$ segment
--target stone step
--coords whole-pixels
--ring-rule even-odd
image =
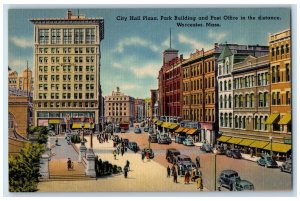
[[[72,181],[89,180],[94,180],[97,178],[92,178],[87,176],[84,174],[76,174],[72,175],[51,175],[49,176],[49,180],[47,181]]]

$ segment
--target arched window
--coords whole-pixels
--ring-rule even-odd
[[[263,107],[263,103],[264,102],[263,98],[264,100],[263,93],[259,92],[259,104],[258,102],[259,106],[259,107]]]
[[[221,94],[220,99],[220,108],[223,108],[223,98]]]
[[[239,95],[239,107],[243,107],[243,96],[241,95]]]
[[[229,64],[227,60],[226,65],[226,72],[228,75],[229,71]]]
[[[268,129],[268,125],[266,124],[264,124],[264,130],[267,131]],[[265,123],[266,121],[268,117],[269,116],[265,116],[264,121]]]
[[[228,83],[228,90],[231,90],[231,80],[229,80]]]
[[[221,113],[220,116],[220,126],[223,127],[223,113]]]
[[[225,79],[224,84],[224,90],[227,91],[227,81]]]
[[[268,107],[268,92],[264,92],[264,104],[263,102],[264,107]]]
[[[230,113],[229,116],[229,127],[232,128],[232,113]]]
[[[224,82],[220,81],[220,91],[224,90],[223,89],[223,83]]]
[[[254,106],[255,101],[254,94],[251,94],[251,96],[250,107],[253,108]]]
[[[246,94],[245,97],[245,106],[247,109],[250,105],[250,99],[249,94]]]
[[[231,95],[229,95],[228,102],[229,104],[229,108],[233,107],[232,106],[232,102]]]
[[[264,130],[263,117],[264,116],[260,116],[259,123],[260,121],[260,130]]]
[[[228,127],[228,115],[229,114],[225,113],[225,125],[223,126]]]
[[[234,104],[235,108],[237,108],[239,104],[237,103],[239,103],[238,96],[239,95],[235,95]]]
[[[245,129],[246,127],[246,116],[244,116],[243,119],[243,127],[241,128]]]
[[[242,117],[240,115],[239,120],[239,128],[242,128]]]
[[[276,93],[274,91],[272,94],[272,105],[276,105]]]
[[[224,108],[227,108],[227,100],[228,102],[227,97],[225,94],[224,99]]]
[[[235,116],[235,123],[234,127],[237,128],[239,127],[238,122],[238,118],[239,117]]]

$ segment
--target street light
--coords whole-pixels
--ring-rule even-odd
[[[90,147],[92,150],[93,146],[93,132],[92,131],[94,127],[94,119],[91,117],[89,120],[90,126],[89,124],[90,132]]]
[[[81,117],[81,121],[82,135],[82,143],[84,146],[84,130],[85,122],[84,124],[85,117],[83,116]]]
[[[270,154],[271,158],[273,158],[272,147],[272,138],[274,137],[270,136],[269,135],[270,143]]]

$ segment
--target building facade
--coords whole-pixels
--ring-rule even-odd
[[[15,71],[10,72],[9,75],[8,81],[9,85],[9,89],[12,89],[26,91],[33,92],[34,87],[34,82],[32,72],[29,68],[25,68],[21,75],[17,75],[19,74]]]
[[[121,93],[119,87],[117,87],[117,92],[113,91],[111,96],[105,96],[104,108],[105,114],[105,118],[106,122],[119,123],[133,123],[135,118],[135,108],[134,110],[135,104],[135,100],[134,98],[124,94],[125,93]]]
[[[144,99],[136,98],[135,101],[134,105],[136,106],[134,106],[135,120],[137,122],[142,122],[145,118],[145,101]]]
[[[291,102],[292,98],[291,81],[291,73],[292,69],[291,60],[291,30],[285,30],[280,32],[269,35],[269,47],[270,53],[269,57],[270,61],[270,69],[271,91],[270,95],[271,103],[271,114],[267,121],[267,124],[270,125],[270,129],[272,132],[272,137],[274,142],[283,143],[288,141],[291,142],[292,123],[291,119],[292,115],[292,109]]]
[[[99,125],[99,102],[101,98],[100,71],[100,57],[101,59],[100,43],[104,36],[104,22],[103,18],[88,18],[82,15],[73,15],[69,9],[65,18],[49,18],[29,19],[34,25],[34,67],[35,71],[34,96],[34,125],[39,126],[48,126],[54,129],[58,133],[65,131],[68,128],[80,128],[81,118],[84,115],[85,128],[89,128],[89,118],[94,118],[94,122],[97,130]]]
[[[151,109],[151,118],[155,118],[159,116],[160,115],[159,108],[159,93],[158,89],[152,89],[150,90],[151,96],[151,107],[150,105]]]

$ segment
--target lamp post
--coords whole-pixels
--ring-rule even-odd
[[[94,119],[92,118],[89,119],[90,136],[90,148],[89,148],[86,156],[87,162],[86,171],[86,175],[92,177],[96,177],[95,164],[95,155],[93,151],[93,131],[92,131],[94,127]]]
[[[84,124],[85,117],[83,116],[82,115],[81,120],[82,135],[82,139],[80,149],[78,162],[81,162],[82,158],[83,157],[85,156],[87,148],[86,149],[84,138],[84,128],[85,122]]]
[[[272,138],[274,137],[270,136],[269,135],[270,143],[270,155],[273,160],[272,146]]]
[[[217,161],[217,154],[214,154],[214,188],[216,192],[217,190],[217,171],[216,167]]]

